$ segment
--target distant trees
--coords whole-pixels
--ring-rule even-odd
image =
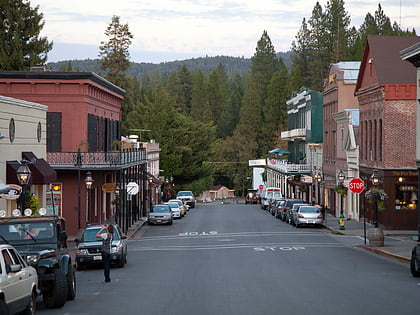
[[[47,58],[47,54],[52,48],[53,44],[44,37],[40,37],[40,33],[44,25],[43,18],[43,14],[38,12],[39,6],[32,8],[29,1],[21,0],[0,0],[0,70],[9,71],[27,71],[31,67],[45,65]]]

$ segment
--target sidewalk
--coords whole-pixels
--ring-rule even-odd
[[[409,263],[411,259],[411,254],[412,248],[416,245],[415,241],[411,240],[412,236],[418,235],[417,230],[384,230],[384,247],[373,247],[369,246],[369,241],[367,238],[368,231],[374,226],[371,224],[366,222],[366,226],[363,221],[345,220],[345,229],[340,231],[339,219],[328,213],[327,219],[324,223],[324,226],[331,231],[338,234],[359,236],[365,239],[365,232],[366,234],[366,243],[359,246],[382,255],[388,256],[403,262]]]

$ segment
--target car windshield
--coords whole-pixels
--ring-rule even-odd
[[[0,224],[0,242],[3,243],[9,241],[17,241],[30,240],[34,241],[42,239],[47,239],[51,238],[55,236],[55,231],[53,222],[23,222],[19,223],[13,222],[9,222],[6,224]]]
[[[100,227],[96,228],[93,228],[85,230],[82,236],[81,241],[82,242],[93,242],[102,241],[102,239],[101,238],[97,238],[96,235],[100,228]],[[114,228],[114,234],[113,239],[115,240],[119,240],[119,235],[117,231],[116,233]]]
[[[186,191],[182,191],[178,192],[177,196],[192,196],[192,192]]]
[[[162,206],[156,206],[154,207],[153,207],[151,212],[156,213],[164,213],[169,211],[170,210],[166,207]]]
[[[179,204],[174,202],[169,202],[168,205],[172,208],[179,208]]]

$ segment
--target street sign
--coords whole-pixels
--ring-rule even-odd
[[[126,187],[127,187],[127,194],[130,195],[136,195],[139,191],[139,185],[137,183],[133,182],[129,182]]]
[[[259,189],[261,190],[265,187],[263,185],[259,185]]]
[[[363,180],[359,178],[353,178],[349,183],[349,190],[353,192],[354,193],[360,194],[364,189],[365,187]]]

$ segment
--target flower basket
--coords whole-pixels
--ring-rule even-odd
[[[335,185],[334,189],[337,193],[344,196],[347,195],[348,188],[342,184],[340,184],[336,186]]]
[[[378,209],[383,209],[383,201],[388,198],[388,196],[384,190],[380,189],[374,189],[374,188],[367,191],[366,190],[365,196],[366,200],[370,203],[373,203],[378,202]]]

